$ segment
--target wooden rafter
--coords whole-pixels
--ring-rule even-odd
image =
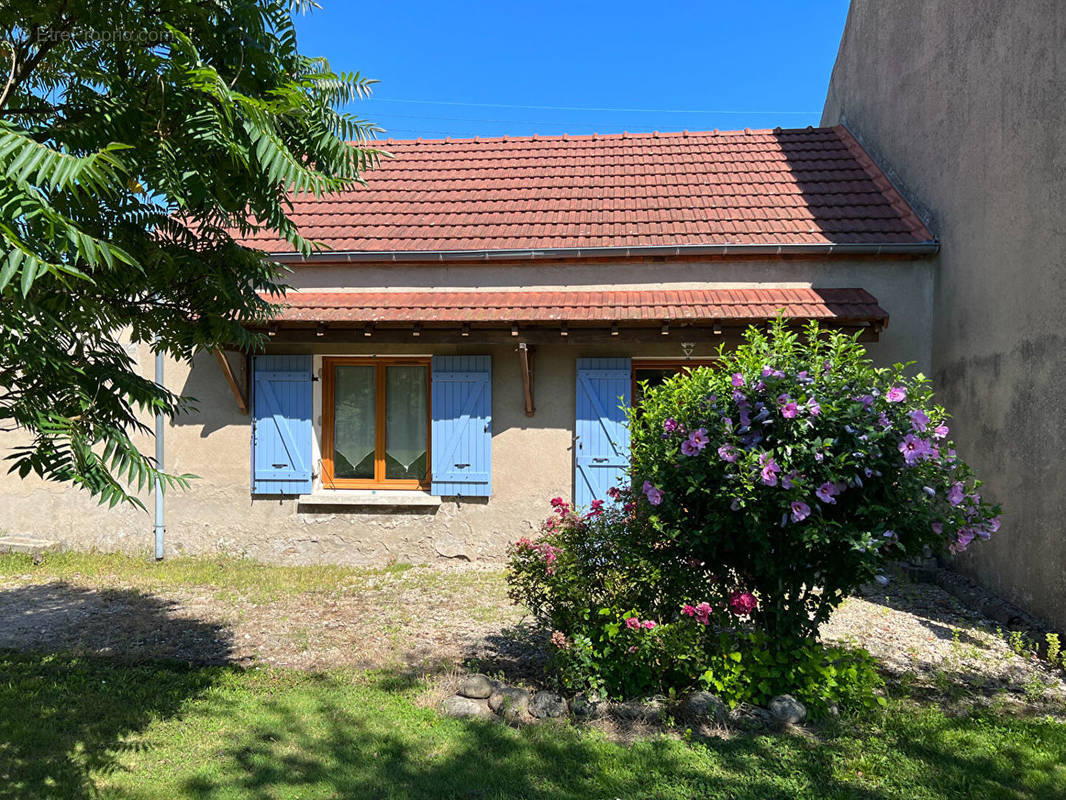
[[[518,350],[520,358],[524,393],[525,409],[525,414],[530,417],[534,416],[535,412],[533,393],[533,372],[535,349],[527,343],[523,342],[518,344]]]
[[[229,362],[226,356],[221,349],[214,349],[213,353],[220,367],[230,389],[234,396],[241,413],[248,414],[249,410],[246,391],[240,385],[237,381],[234,375]]]

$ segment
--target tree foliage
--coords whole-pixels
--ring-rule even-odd
[[[143,414],[175,416],[191,402],[143,377],[131,354],[132,346],[151,342],[153,350],[186,362],[201,350],[223,346],[255,348],[259,340],[245,328],[272,316],[270,297],[284,287],[280,267],[233,239],[261,234],[285,239],[298,253],[313,250],[289,217],[291,192],[320,194],[352,187],[380,154],[367,144],[376,128],[341,109],[368,94],[372,82],[357,74],[335,74],[324,59],[306,57],[298,51],[292,15],[312,5],[281,0],[132,0],[120,3],[43,0],[0,6],[0,342],[0,426],[25,430],[27,437],[9,456],[16,472],[79,485],[106,502],[137,501],[133,489],[158,476],[152,457],[140,453],[131,437],[145,431]],[[188,476],[163,476],[169,485],[186,483]]]

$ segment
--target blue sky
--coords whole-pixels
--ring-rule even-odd
[[[379,80],[372,99],[355,104],[354,112],[383,126],[393,138],[571,134],[782,127],[817,126],[847,10],[848,0],[774,0],[682,2],[564,2],[540,0],[454,3],[441,0],[414,0],[366,5],[345,0],[319,0],[323,8],[297,20],[300,49],[308,55],[325,55],[335,70],[356,71]]]

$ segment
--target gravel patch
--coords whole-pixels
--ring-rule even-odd
[[[509,602],[502,573],[493,567],[423,566],[373,577],[357,586],[326,592],[308,592],[262,601],[222,585],[152,589],[74,578],[61,581],[28,574],[0,579],[0,648],[109,655],[136,659],[163,658],[198,663],[268,664],[312,671],[341,667],[392,669],[439,676],[471,669],[502,674],[508,681],[536,684],[543,661],[540,636],[529,618]],[[1066,674],[1027,654],[1015,652],[1006,631],[935,584],[896,583],[847,599],[821,630],[824,640],[868,649],[881,664],[890,682],[944,704],[1003,703],[1022,709],[1066,717]]]
[[[894,583],[887,587],[870,588],[861,595],[847,599],[820,630],[823,640],[866,649],[878,660],[889,681],[946,702],[959,702],[973,695],[1005,698],[1014,703],[1060,715],[1066,710],[1066,673],[1039,660],[1031,651],[1032,644],[1010,639],[1010,633],[933,583]]]

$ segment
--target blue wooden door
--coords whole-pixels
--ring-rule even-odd
[[[587,508],[595,498],[610,504],[608,489],[626,481],[628,471],[630,438],[624,409],[631,404],[631,374],[629,358],[583,358],[577,360],[575,447],[575,484],[574,499],[577,506]]]
[[[264,355],[253,358],[253,375],[252,493],[257,494],[306,494],[312,491],[312,357],[308,355]]]
[[[432,493],[441,496],[489,496],[491,492],[491,439],[492,435],[491,396],[491,356],[434,356],[432,364]]]

